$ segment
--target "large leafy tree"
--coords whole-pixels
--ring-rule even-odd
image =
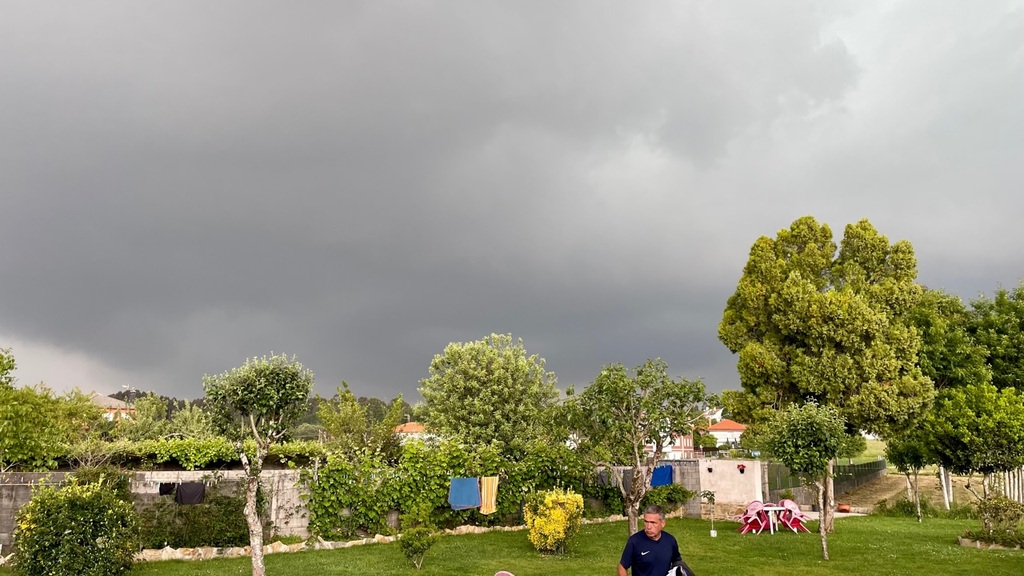
[[[606,366],[589,386],[577,396],[571,388],[567,392],[566,408],[571,424],[572,436],[580,451],[597,464],[632,467],[632,483],[619,482],[625,503],[630,534],[637,531],[640,502],[649,489],[653,471],[662,457],[663,449],[674,441],[675,437],[686,435],[707,425],[705,411],[710,400],[701,381],[670,377],[666,362],[654,358],[637,367],[631,375],[620,363]]]
[[[314,375],[294,358],[282,354],[248,359],[243,365],[215,376],[205,375],[203,380],[207,404],[223,416],[223,422],[240,419],[255,443],[255,454],[250,458],[239,442],[239,455],[246,474],[246,502],[244,510],[250,534],[250,539],[253,576],[263,576],[265,572],[263,553],[263,529],[257,504],[260,476],[270,446],[283,436],[290,425],[304,413],[314,381]]]
[[[796,220],[789,229],[780,230],[776,238],[760,237],[754,244],[734,294],[729,299],[719,327],[719,339],[738,356],[738,369],[745,399],[734,404],[747,410],[753,424],[769,418],[773,410],[808,402],[836,408],[847,425],[848,434],[866,431],[885,435],[911,425],[925,414],[934,394],[933,385],[917,363],[922,340],[910,317],[924,290],[916,281],[916,259],[910,242],[900,241],[892,244],[866,220],[846,226],[841,244],[837,248],[829,227],[808,216]],[[831,496],[824,521],[831,526]]]
[[[1012,290],[998,288],[992,299],[982,296],[972,302],[972,311],[973,319],[970,329],[978,343],[987,349],[987,360],[992,372],[992,384],[999,388],[1015,387],[1024,390],[1024,280],[1017,287]]]
[[[442,353],[434,357],[429,368],[429,377],[422,380],[419,390],[425,401],[423,415],[427,425],[439,434],[457,437],[469,443],[494,446],[502,449],[518,447],[531,440],[542,437],[549,428],[546,417],[558,395],[554,373],[546,371],[544,358],[528,354],[521,339],[513,340],[510,334],[492,334],[486,338],[472,342],[448,344]]]
[[[818,489],[819,510],[825,510],[825,484],[829,474],[830,463],[842,451],[846,425],[837,407],[821,406],[811,402],[802,405],[792,404],[786,409],[775,412],[767,424],[763,439],[763,446],[768,453],[804,479],[815,484]],[[824,520],[819,525],[823,559],[828,561],[827,532]]]

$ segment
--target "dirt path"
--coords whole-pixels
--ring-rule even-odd
[[[840,503],[846,503],[855,508],[871,509],[881,501],[885,500],[890,504],[900,499],[908,497],[905,477],[901,474],[892,472],[870,484],[858,488],[852,492],[842,495],[836,500]],[[918,479],[920,491],[923,499],[927,499],[936,506],[941,507],[943,500],[941,486],[935,473],[921,473]],[[974,497],[968,493],[964,487],[965,478],[953,477],[954,491],[954,502],[964,503],[973,501]]]

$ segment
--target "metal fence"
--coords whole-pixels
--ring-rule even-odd
[[[877,460],[870,462],[858,464],[835,465],[834,470],[834,478],[835,496],[845,494],[886,474],[886,460]],[[778,492],[789,490],[799,495],[803,486],[800,478],[792,473],[785,465],[775,462],[768,462],[768,479],[769,491],[774,495]]]

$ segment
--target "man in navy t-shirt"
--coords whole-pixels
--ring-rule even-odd
[[[665,525],[665,514],[659,506],[649,506],[643,512],[644,529],[630,536],[624,548],[618,568],[618,576],[627,576],[628,570],[632,568],[632,576],[666,576],[672,566],[683,564],[676,539],[670,534],[662,531]],[[687,569],[682,573],[690,576],[691,572]]]

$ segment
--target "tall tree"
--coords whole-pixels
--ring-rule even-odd
[[[938,397],[935,408],[924,423],[929,448],[933,456],[941,465],[955,473],[966,475],[983,474],[983,491],[987,494],[991,474],[1024,466],[1024,397],[1013,388],[1000,389],[990,384],[980,384],[945,390]]]
[[[637,532],[640,503],[649,489],[653,471],[662,457],[663,449],[671,444],[677,436],[687,435],[707,425],[705,411],[710,401],[701,380],[674,379],[669,376],[667,364],[662,359],[654,359],[636,367],[632,375],[620,364],[607,365],[589,386],[577,396],[571,387],[567,392],[566,410],[571,424],[571,438],[575,440],[579,451],[589,457],[596,465],[633,467],[631,482],[619,482],[625,503],[630,534]]]
[[[744,404],[756,420],[770,417],[772,410],[810,402],[837,408],[851,433],[866,431],[883,435],[909,426],[923,416],[934,395],[933,385],[917,365],[921,339],[909,317],[924,289],[916,283],[916,259],[910,242],[900,241],[892,244],[866,220],[847,225],[838,252],[829,227],[808,216],[796,220],[789,229],[780,230],[776,238],[761,237],[754,243],[735,292],[729,299],[719,327],[719,338],[738,358],[738,369],[744,393],[750,397]],[[831,527],[832,501],[830,493],[823,520]]]
[[[991,382],[992,372],[986,361],[987,349],[972,336],[972,314],[959,297],[936,290],[925,290],[920,300],[911,312],[911,320],[921,336],[922,344],[919,353],[919,364],[924,375],[931,379],[937,390],[953,387],[963,387],[967,385]]]
[[[283,355],[247,359],[244,365],[215,376],[205,375],[203,381],[207,402],[231,421],[234,417],[242,419],[255,442],[256,453],[251,459],[239,442],[239,455],[246,474],[246,502],[244,510],[249,530],[253,576],[264,576],[265,570],[263,555],[263,527],[257,502],[261,472],[270,446],[281,438],[292,422],[304,413],[314,381],[314,375],[294,358]]]
[[[424,416],[427,424],[436,433],[458,437],[469,443],[491,445],[501,448],[521,446],[530,440],[543,436],[546,429],[545,415],[557,397],[555,374],[546,371],[544,359],[536,355],[528,355],[521,339],[513,340],[510,334],[492,334],[486,338],[473,342],[448,344],[441,355],[434,356],[429,368],[429,377],[421,381],[420,392],[425,401]]]
[[[1011,291],[1001,287],[997,289],[993,298],[980,297],[972,302],[972,313],[973,319],[970,329],[977,342],[987,349],[987,360],[992,372],[992,384],[999,388],[1013,387],[1024,390],[1024,279],[1020,284]]]
[[[800,405],[792,404],[784,410],[776,411],[767,426],[764,438],[764,447],[772,457],[780,461],[806,481],[814,483],[818,489],[819,510],[825,510],[825,484],[830,473],[830,464],[841,452],[846,425],[840,413],[835,407],[820,406],[813,402]],[[828,560],[827,531],[823,518],[819,523],[823,560]]]

